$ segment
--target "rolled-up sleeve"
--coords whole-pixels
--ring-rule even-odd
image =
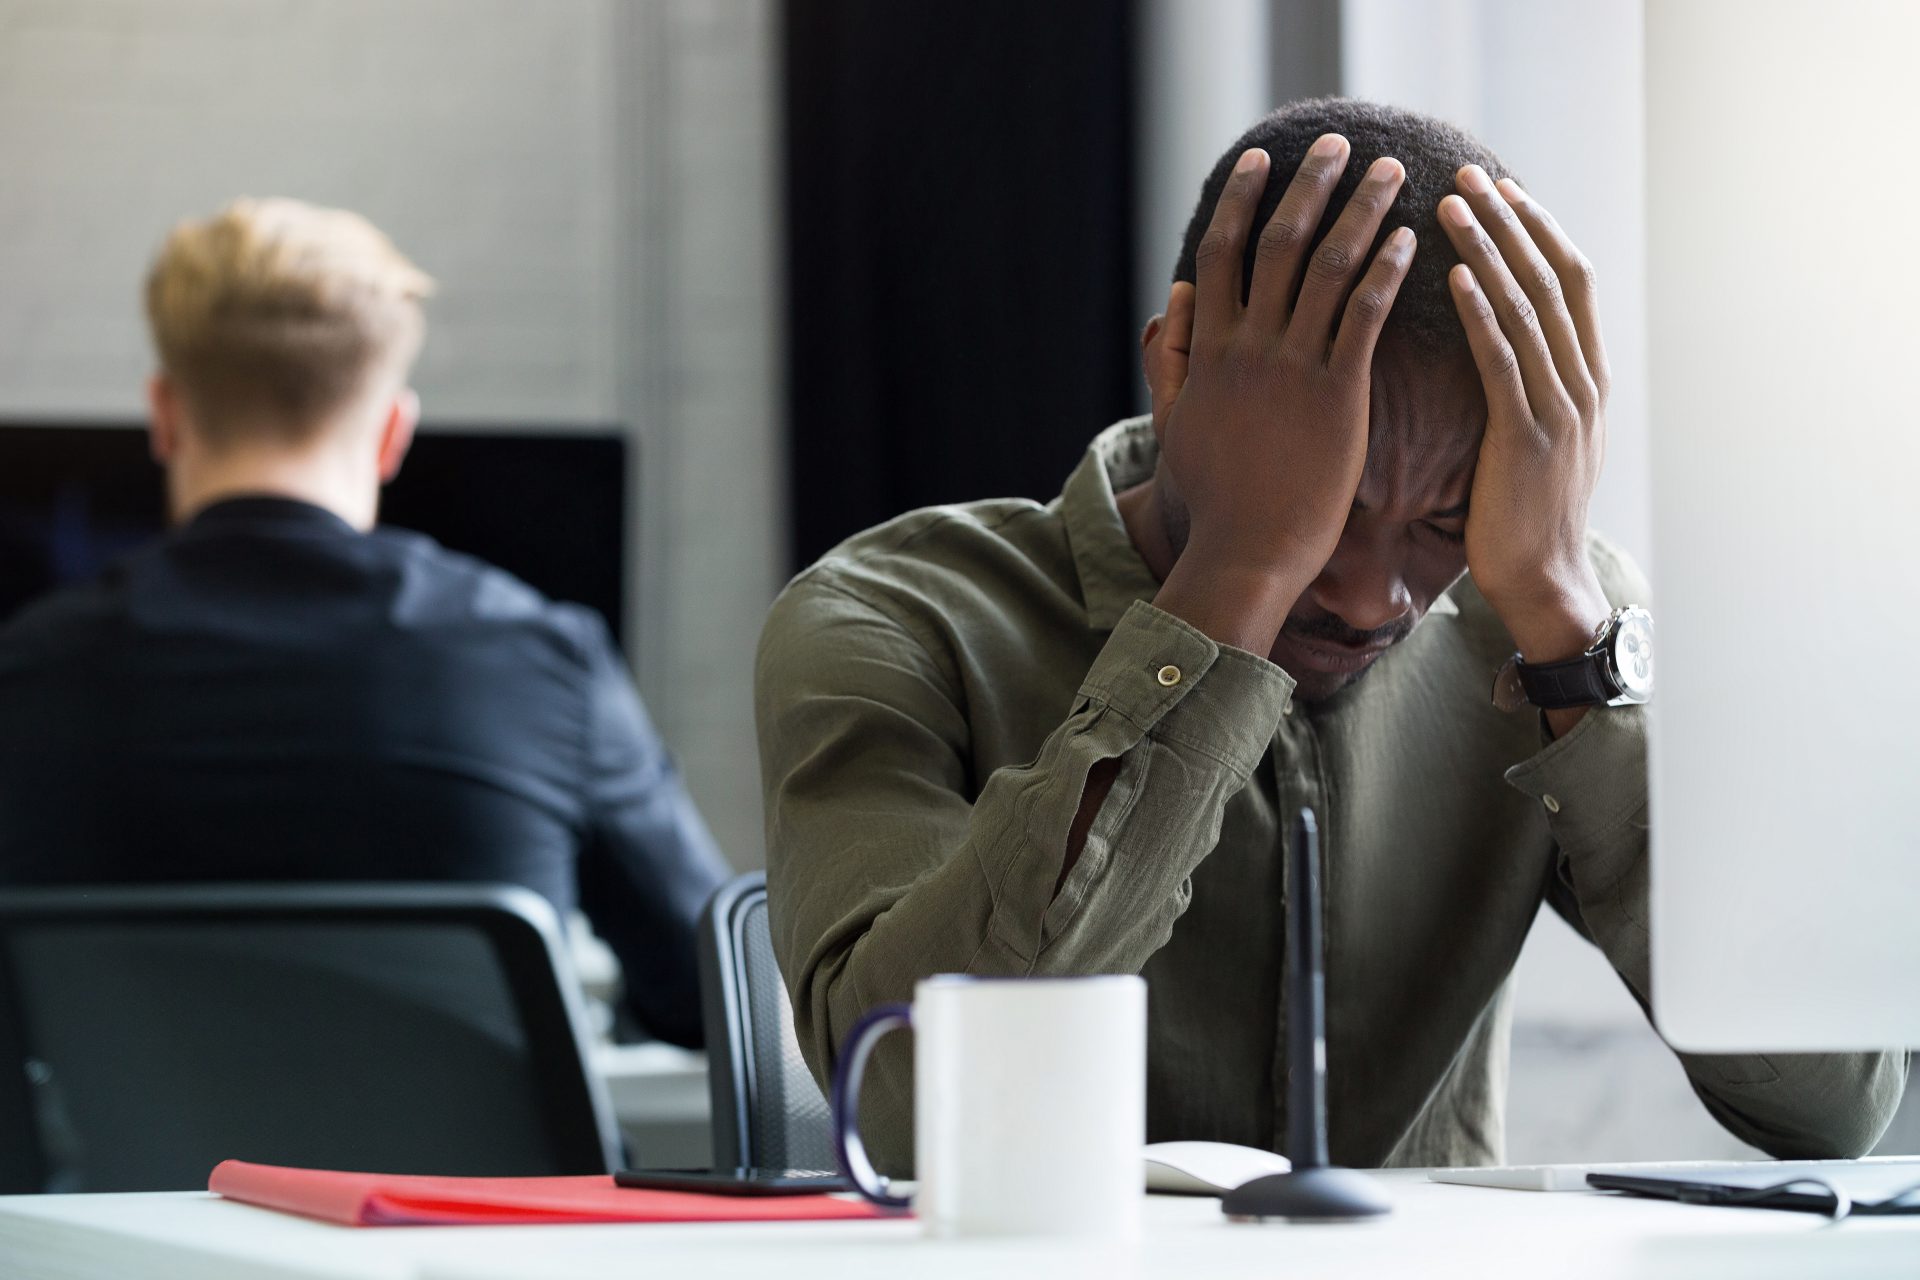
[[[1190,898],[1189,876],[1218,841],[1224,807],[1258,766],[1293,690],[1291,678],[1267,660],[1220,645],[1175,617],[1139,601],[1122,617],[1084,678],[1071,711],[1026,764],[993,771],[969,797],[966,703],[953,673],[943,668],[938,646],[886,609],[817,571],[793,584],[776,604],[762,637],[756,688],[768,828],[770,902],[775,943],[794,1001],[796,1030],[817,1076],[829,1072],[838,1040],[857,1016],[878,1002],[909,999],[915,980],[934,973],[1065,974],[1138,971],[1166,941]],[[911,1084],[906,1045],[883,1041],[869,1072],[867,1130],[882,1163],[897,1171],[911,1167]],[[1069,835],[1094,764],[1121,761],[1070,874],[1061,882]]]

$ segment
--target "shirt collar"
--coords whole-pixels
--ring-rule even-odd
[[[1151,600],[1161,587],[1134,545],[1119,514],[1115,494],[1151,479],[1158,461],[1158,446],[1149,416],[1145,415],[1117,422],[1097,435],[1064,486],[1060,506],[1091,629],[1111,632],[1134,600]],[[1433,602],[1428,615],[1450,616],[1459,613],[1450,589]]]
[[[182,531],[193,532],[242,526],[269,526],[277,530],[353,533],[357,531],[345,520],[323,507],[294,498],[267,494],[249,494],[220,499],[203,508],[189,519]]]
[[[1112,631],[1134,600],[1151,600],[1160,585],[1133,544],[1118,510],[1115,494],[1151,478],[1159,453],[1149,417],[1143,416],[1118,422],[1097,435],[1062,490],[1061,511],[1088,615],[1089,626],[1098,631]]]

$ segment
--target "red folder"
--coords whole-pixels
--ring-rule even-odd
[[[507,1178],[417,1176],[340,1172],[272,1166],[227,1159],[212,1171],[208,1189],[217,1195],[260,1206],[354,1226],[423,1225],[522,1225],[556,1223],[688,1222],[854,1219],[887,1216],[865,1201],[828,1195],[750,1197],[617,1187],[610,1176]]]

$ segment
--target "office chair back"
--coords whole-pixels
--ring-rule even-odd
[[[221,1158],[366,1171],[480,1175],[603,1174],[617,1161],[618,1135],[602,1085],[586,1068],[579,1006],[553,910],[538,894],[508,886],[280,885],[18,890],[0,893],[0,1190],[11,1192],[200,1189]]]
[[[728,883],[715,894],[702,919],[700,964],[712,1097],[714,1163],[716,1167],[741,1166],[830,1170],[836,1167],[828,1105],[802,1058],[795,1031],[789,998],[775,960],[768,925],[765,874],[752,872]]]

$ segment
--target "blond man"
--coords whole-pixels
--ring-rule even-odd
[[[549,601],[507,573],[376,522],[379,490],[401,467],[420,413],[408,376],[426,333],[422,306],[432,282],[368,221],[352,213],[276,199],[243,201],[172,231],[146,280],[146,307],[159,365],[148,385],[152,452],[165,469],[173,531],[92,581],[44,599],[0,633],[0,884],[190,880],[442,880],[519,882],[562,908],[583,907],[623,962],[631,1011],[656,1036],[692,1045],[701,1039],[693,924],[725,869],[596,614]]]
[[[230,494],[267,492],[308,501],[363,531],[374,527],[379,487],[397,474],[418,422],[419,402],[407,381],[426,332],[421,304],[433,285],[376,227],[354,213],[283,199],[242,199],[209,219],[183,224],[170,235],[146,281],[146,311],[161,367],[147,383],[153,453],[167,471],[170,510],[177,523]]]

